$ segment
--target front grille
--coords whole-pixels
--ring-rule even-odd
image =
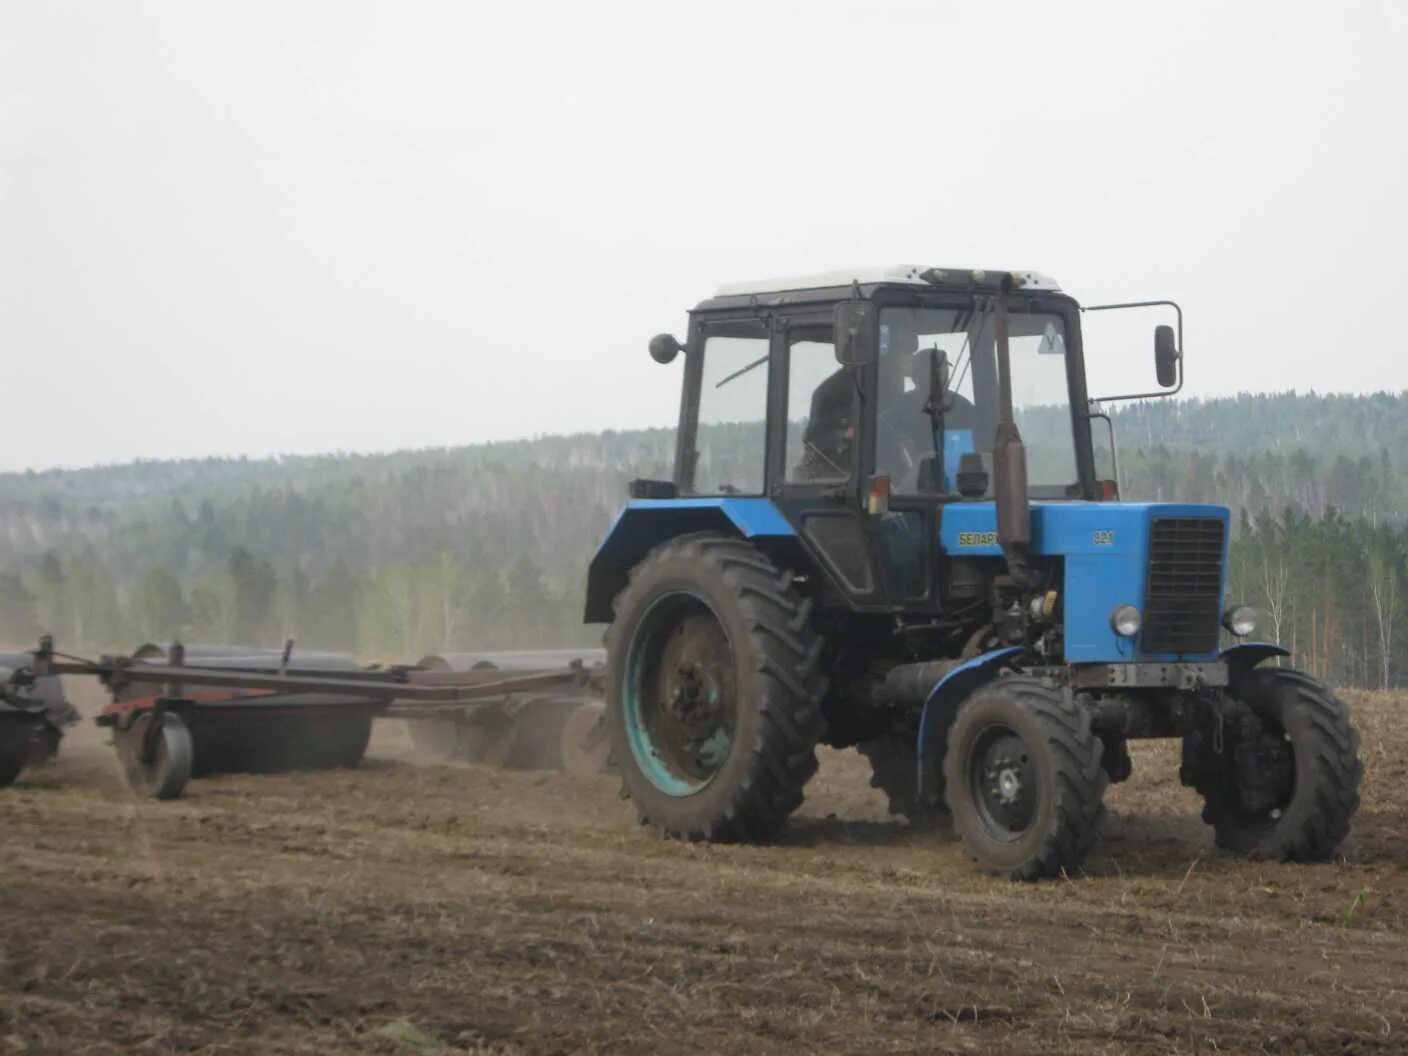
[[[1220,519],[1163,517],[1152,520],[1141,649],[1153,653],[1198,653],[1215,651],[1219,646],[1224,540],[1224,524]]]

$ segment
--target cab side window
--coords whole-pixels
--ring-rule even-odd
[[[766,457],[766,419],[768,387],[769,339],[761,332],[757,334],[718,333],[707,336],[703,343],[698,418],[694,442],[691,491],[698,495],[761,495],[764,489]]]
[[[834,335],[830,327],[792,331],[787,338],[788,369],[787,414],[784,467],[787,483],[840,483],[849,480],[856,437],[856,388],[852,373],[836,364]]]

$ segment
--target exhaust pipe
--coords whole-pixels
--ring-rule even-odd
[[[1010,273],[1002,275],[996,303],[995,326],[999,413],[993,450],[994,470],[994,488],[997,536],[1012,580],[1019,585],[1026,585],[1032,580],[1026,559],[1032,542],[1025,448],[1014,418],[1011,377],[1008,308],[1007,297],[1016,284]]]

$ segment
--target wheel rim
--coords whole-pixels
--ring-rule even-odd
[[[144,793],[149,791],[153,785],[166,751],[165,738],[159,736],[153,748],[151,759],[143,759],[143,743],[153,718],[149,714],[139,716],[128,729],[117,732],[118,751],[129,785],[136,791]]]
[[[630,646],[623,686],[623,709],[627,738],[635,763],[653,786],[670,796],[693,795],[710,782],[727,760],[736,732],[737,698],[732,646],[716,614],[704,599],[689,592],[675,592],[659,597],[643,615]]]
[[[969,758],[969,794],[985,830],[994,838],[1006,841],[1016,840],[1031,827],[1036,816],[1038,775],[1029,747],[1019,733],[1004,725],[993,725],[984,729],[974,741]]]
[[[1236,813],[1241,824],[1256,827],[1270,827],[1276,825],[1295,796],[1295,746],[1290,734],[1277,728],[1268,728],[1262,732],[1236,745],[1231,755],[1234,767],[1232,781],[1236,794]]]

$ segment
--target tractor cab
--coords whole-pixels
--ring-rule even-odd
[[[1003,410],[997,339],[999,307],[1005,307],[1013,412],[1031,455],[1021,500],[1093,500],[1114,490],[1097,473],[1081,348],[1079,306],[1052,280],[1036,273],[1000,273],[899,267],[724,287],[691,314],[674,483],[680,496],[768,497],[827,570],[838,599],[860,610],[938,610],[944,598],[936,545],[943,507],[953,503],[996,499],[995,438]]]

